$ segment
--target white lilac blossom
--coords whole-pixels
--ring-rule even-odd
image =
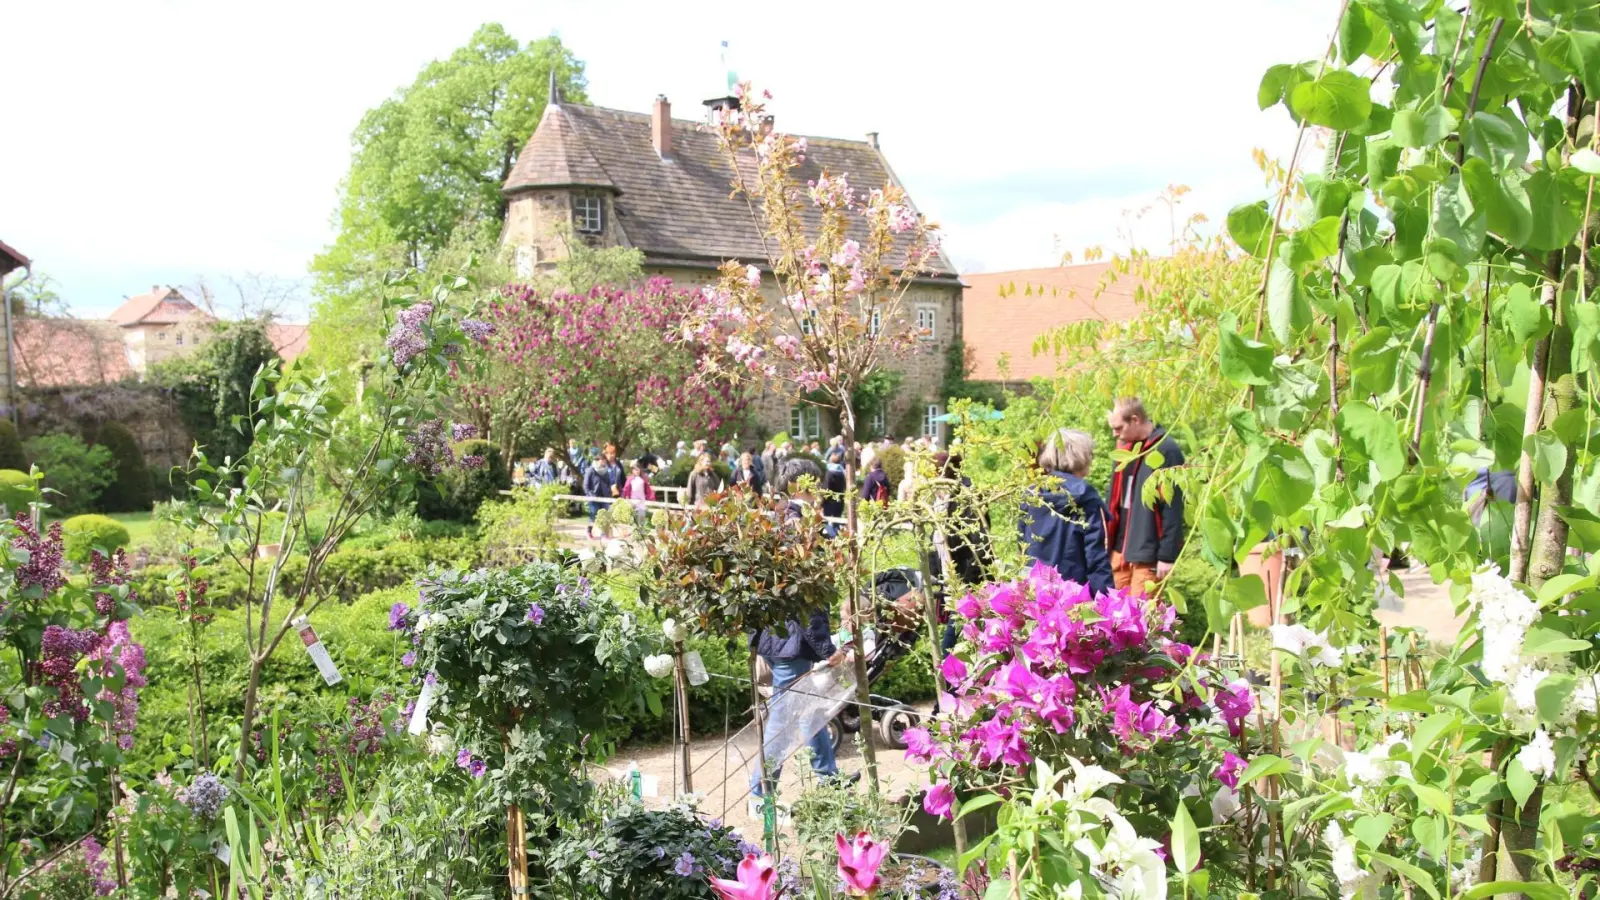
[[[1271,626],[1274,648],[1301,656],[1313,665],[1331,667],[1338,667],[1343,662],[1344,651],[1330,644],[1326,631],[1316,633],[1304,625],[1298,624],[1279,624]]]
[[[1525,770],[1535,777],[1546,780],[1553,774],[1556,764],[1555,750],[1550,735],[1543,729],[1539,729],[1530,741],[1519,750],[1517,758]]]
[[[1482,647],[1482,669],[1486,677],[1493,682],[1508,684],[1515,680],[1522,668],[1521,654],[1526,632],[1539,615],[1538,604],[1500,575],[1497,567],[1490,566],[1473,574],[1467,602],[1478,612]]]
[[[688,628],[683,624],[672,618],[668,618],[662,622],[663,633],[667,640],[675,642],[680,642],[688,639]]]

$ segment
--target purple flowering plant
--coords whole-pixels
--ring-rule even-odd
[[[38,851],[87,836],[109,813],[110,779],[133,745],[146,669],[145,649],[132,636],[127,620],[137,612],[137,597],[122,554],[92,556],[84,579],[68,579],[59,524],[41,533],[31,512],[23,509],[14,520],[0,520],[0,539],[10,551],[0,557],[0,580],[6,583],[0,602],[0,643],[20,665],[0,686],[0,763],[10,775],[7,789],[0,796],[0,821],[16,823],[4,831],[0,853],[22,865],[0,868],[0,896],[28,888],[27,880],[40,876]],[[93,893],[104,894],[104,867],[89,859]]]
[[[1253,699],[1250,688],[1216,671],[1207,656],[1173,639],[1175,609],[1165,602],[1115,590],[1095,595],[1085,586],[1062,579],[1052,567],[1038,563],[1019,580],[987,584],[957,602],[962,641],[945,660],[941,671],[940,715],[927,727],[907,731],[907,758],[930,764],[930,786],[924,805],[935,815],[951,817],[960,796],[994,791],[1007,792],[1026,782],[1037,759],[1061,771],[1071,757],[1124,774],[1117,804],[1133,823],[1163,832],[1185,790],[1194,787],[1207,797],[1228,780],[1237,781]]]

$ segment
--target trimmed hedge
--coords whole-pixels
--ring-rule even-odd
[[[83,514],[66,519],[62,525],[64,553],[67,559],[81,564],[88,563],[93,550],[98,549],[109,554],[128,545],[131,539],[128,529],[119,522],[106,516],[97,514]]]
[[[22,511],[37,497],[37,492],[31,477],[28,473],[12,469],[0,469],[0,505],[4,505],[9,514],[13,516]]]
[[[155,486],[151,471],[132,432],[120,422],[109,422],[100,429],[97,442],[111,452],[114,477],[110,484],[102,491],[98,501],[99,508],[108,512],[148,512],[154,503]]]
[[[30,468],[18,430],[13,422],[7,418],[0,418],[0,470],[16,470],[25,472]]]

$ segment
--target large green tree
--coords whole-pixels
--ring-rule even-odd
[[[506,209],[499,190],[547,106],[552,76],[564,100],[585,101],[584,65],[554,35],[522,44],[497,23],[488,23],[446,59],[428,63],[412,83],[367,112],[353,134],[353,154],[336,215],[338,237],[312,263],[316,295],[310,353],[326,367],[339,368],[359,361],[369,348],[351,335],[373,335],[380,311],[377,302],[387,275],[411,268],[426,270],[446,256],[464,255],[493,245]]]

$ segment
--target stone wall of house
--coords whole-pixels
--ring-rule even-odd
[[[540,188],[517,195],[510,201],[501,239],[502,246],[514,247],[513,262],[517,261],[516,252],[526,249],[533,250],[532,265],[548,265],[566,257],[567,251],[559,232],[560,226],[572,225],[572,194],[575,189],[555,188]],[[620,246],[626,243],[621,232],[617,227],[613,197],[609,191],[597,191],[603,202],[602,234],[580,236],[598,247]]]
[[[934,319],[933,336],[921,343],[917,352],[892,364],[905,376],[883,417],[883,430],[896,437],[903,437],[907,420],[921,421],[921,413],[911,414],[939,401],[939,394],[944,375],[946,352],[952,341],[960,335],[961,289],[954,285],[916,284],[909,290],[903,313],[914,321],[919,308],[931,309]],[[790,398],[774,391],[762,392],[752,405],[751,416],[759,438],[790,430],[793,404]],[[697,288],[715,281],[717,273],[710,269],[657,268],[647,270],[647,275],[663,275],[680,287]],[[861,432],[881,433],[871,425],[872,411],[858,411]],[[769,285],[762,290],[769,302],[776,303],[778,299],[776,288]],[[829,436],[837,431],[837,422],[821,422],[822,431]],[[941,440],[946,436],[941,428]]]
[[[113,384],[78,387],[35,387],[18,389],[19,430],[24,439],[37,435],[59,432],[71,433],[92,442],[101,426],[116,420],[129,428],[138,442],[149,465],[159,473],[187,462],[194,440],[181,421],[177,403],[169,391],[155,385],[126,381]]]

